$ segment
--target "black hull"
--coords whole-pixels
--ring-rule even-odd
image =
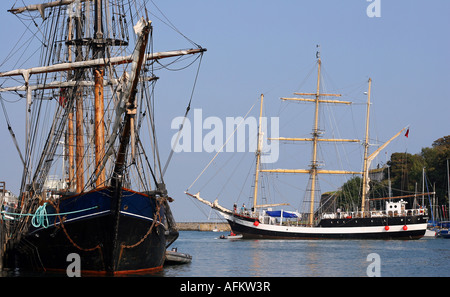
[[[8,266],[26,270],[59,271],[65,273],[68,267],[74,261],[67,258],[71,253],[79,254],[81,274],[102,274],[106,275],[144,273],[161,270],[164,264],[166,244],[166,229],[163,223],[164,219],[164,208],[160,210],[159,215],[155,216],[156,206],[155,199],[140,193],[129,191],[123,196],[119,216],[112,209],[111,197],[104,195],[111,192],[106,189],[101,191],[93,192],[82,197],[84,203],[80,203],[81,199],[69,199],[60,204],[76,204],[78,209],[88,209],[89,204],[96,205],[96,209],[73,215],[67,215],[62,223],[54,216],[50,225],[46,228],[42,227],[36,228],[30,226],[30,230],[15,244],[8,251]],[[138,207],[147,206],[145,211],[135,212],[132,206],[133,201]],[[157,222],[152,221],[156,216]],[[64,213],[60,208],[59,213]]]
[[[277,226],[258,223],[255,224],[256,219],[251,220],[237,216],[227,216],[227,220],[233,232],[237,234],[242,234],[243,238],[252,239],[396,239],[405,240],[422,238],[425,234],[426,228],[427,217],[421,216],[396,217],[382,218],[365,218],[340,220],[332,219],[322,220],[317,227],[293,227]]]

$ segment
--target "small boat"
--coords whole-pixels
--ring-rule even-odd
[[[181,253],[177,252],[177,248],[173,248],[171,251],[167,250],[165,256],[165,260],[164,265],[175,265],[191,263],[192,259],[191,255],[185,253]]]
[[[239,239],[243,238],[243,235],[241,234],[236,234],[232,232],[231,231],[230,235],[222,235],[221,234],[220,239]]]
[[[447,229],[443,229],[441,230],[437,233],[437,237],[443,238],[450,239],[450,237],[449,230]]]
[[[439,229],[437,229],[437,234],[436,236],[440,238],[445,238],[449,239],[450,237],[449,231],[450,227],[450,221],[443,221],[439,223]]]
[[[424,238],[428,238],[428,239],[432,238],[436,238],[437,234],[438,233],[434,230],[430,229],[426,229],[425,233],[423,237]]]

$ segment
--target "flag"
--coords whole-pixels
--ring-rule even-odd
[[[404,136],[408,138],[409,134],[409,128],[408,128],[405,134],[406,135]]]

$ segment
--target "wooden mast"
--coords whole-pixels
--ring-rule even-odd
[[[137,84],[139,80],[139,76],[145,57],[145,51],[148,41],[148,37],[151,27],[151,23],[149,20],[145,25],[140,34],[133,57],[135,59],[132,64],[132,69],[130,75],[130,84],[127,88],[126,92],[128,99],[126,102],[126,113],[124,119],[122,132],[120,136],[120,144],[117,153],[113,174],[112,184],[115,188],[120,190],[120,184],[126,159],[126,153],[132,132],[136,128],[133,126],[134,122],[134,117],[136,113],[136,105],[135,98],[137,90]]]
[[[84,143],[83,120],[83,103],[82,90],[76,86],[75,91],[76,113],[76,149],[75,153],[76,169],[76,192],[81,193],[84,187]],[[79,15],[75,16],[76,30],[76,39],[81,41],[82,35],[82,24]],[[81,44],[77,44],[76,49],[76,62],[82,61],[83,57]],[[83,70],[79,68],[76,72],[76,79],[79,80],[83,75]],[[78,8],[81,12],[81,2]]]
[[[318,164],[317,157],[317,146],[319,135],[318,125],[319,109],[320,87],[321,62],[320,57],[318,60],[318,67],[317,86],[316,91],[314,124],[313,133],[313,154],[312,159],[310,176],[311,180],[310,205],[309,220],[309,225],[313,225],[314,202],[315,198],[315,191],[317,171]]]
[[[362,172],[339,170],[325,170],[319,169],[319,164],[317,159],[318,143],[321,142],[360,142],[356,139],[328,139],[320,138],[321,134],[319,130],[319,105],[323,103],[344,104],[349,105],[353,102],[337,100],[329,100],[321,99],[321,97],[331,96],[336,97],[341,97],[341,94],[324,94],[320,93],[321,60],[317,52],[318,64],[318,69],[316,91],[315,93],[293,93],[296,95],[311,96],[315,96],[315,99],[305,98],[280,98],[283,100],[310,102],[315,104],[314,126],[313,127],[312,138],[288,138],[284,137],[276,138],[269,138],[270,140],[291,141],[309,141],[313,142],[312,161],[309,169],[274,169],[260,170],[260,172],[289,173],[309,173],[311,182],[309,216],[308,221],[308,225],[312,226],[314,221],[314,207],[316,186],[317,174],[362,174]]]
[[[256,153],[256,163],[255,180],[254,189],[253,206],[256,211],[257,200],[258,188],[259,174],[260,162],[262,146],[262,126],[261,124],[262,120],[262,116],[263,102],[264,96],[265,95],[261,94],[260,113],[259,121],[257,150]]]
[[[105,137],[104,116],[104,94],[103,83],[104,69],[101,65],[94,69],[94,81],[95,85],[94,90],[94,134],[95,156],[96,187],[104,186],[105,180],[105,170],[99,166],[104,156],[104,141]],[[96,17],[94,27],[96,41],[94,45],[93,53],[94,59],[103,58],[104,54],[104,43],[102,25],[102,0],[96,0],[95,5],[95,13]]]
[[[95,148],[95,167],[97,179],[96,180],[96,187],[104,186],[105,180],[105,172],[104,168],[102,169],[98,166],[101,162],[104,156],[104,141],[105,137],[104,116],[104,107],[103,84],[103,69],[94,69],[95,79],[95,85],[94,89],[95,95],[95,100],[94,104],[95,114],[94,118],[95,130],[94,134],[95,136],[94,140]]]
[[[70,99],[70,105],[66,106],[66,108],[69,108],[68,122],[67,125],[67,135],[66,142],[68,150],[68,183],[67,187],[69,190],[73,189],[74,183],[74,157],[75,153],[74,140],[74,134],[73,111],[73,104]],[[71,15],[69,18],[68,41],[72,40],[73,34],[73,18]],[[68,59],[69,63],[72,62],[72,46],[69,42],[68,47]],[[69,78],[71,78],[72,74],[69,70]],[[69,103],[69,100],[66,102]]]
[[[364,154],[363,177],[363,184],[361,204],[361,211],[363,216],[364,216],[364,212],[366,209],[366,198],[368,190],[369,190],[368,185],[368,164],[369,132],[369,127],[370,107],[371,85],[371,78],[369,78],[368,85],[368,95],[366,114],[366,126],[364,146]],[[367,199],[367,203],[368,205],[368,201]]]

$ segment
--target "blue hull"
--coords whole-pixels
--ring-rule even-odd
[[[45,270],[57,270],[65,272],[69,264],[66,257],[72,253],[79,254],[81,263],[80,268],[83,273],[93,273],[108,274],[148,272],[162,269],[165,255],[166,241],[165,213],[164,204],[160,203],[156,197],[122,188],[120,201],[116,200],[112,188],[103,188],[86,193],[61,198],[55,202],[49,201],[46,205],[47,216],[45,221],[48,225],[41,226],[30,226],[28,231],[11,252],[20,268],[29,268]]]

